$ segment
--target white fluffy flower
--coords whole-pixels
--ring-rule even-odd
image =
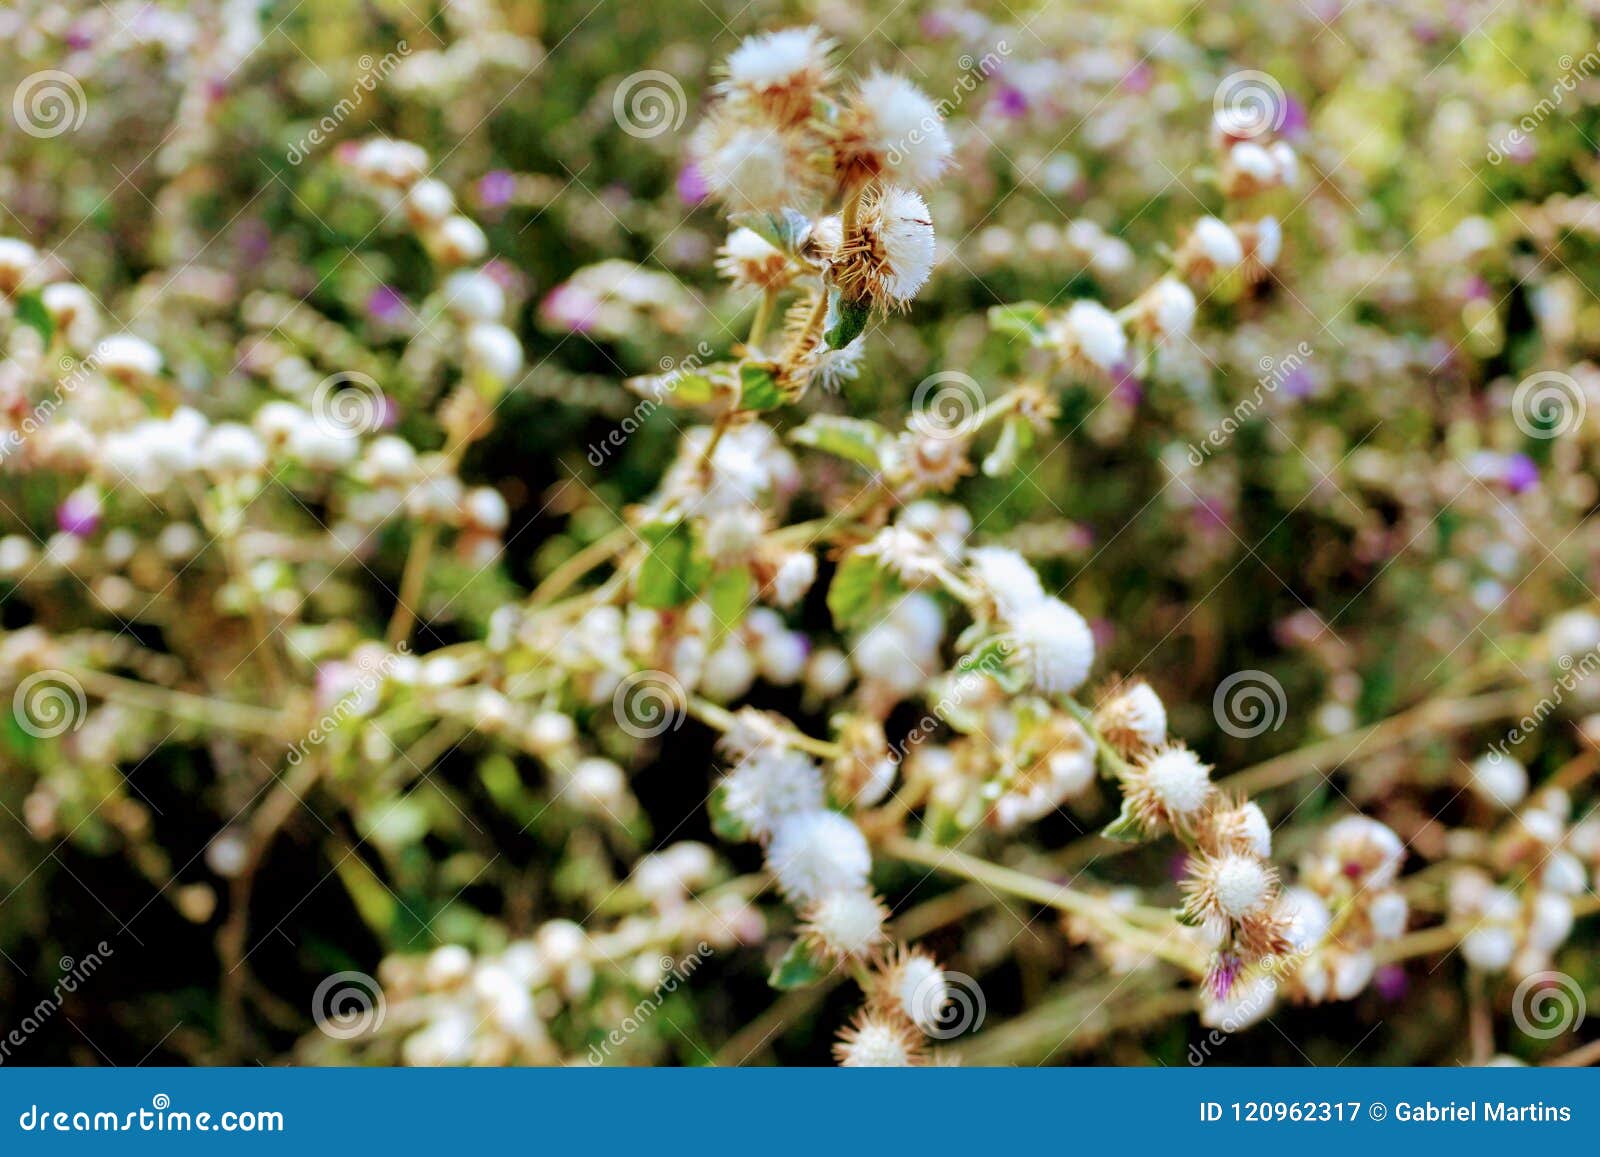
[[[1510,810],[1521,802],[1528,790],[1528,775],[1526,767],[1517,759],[1509,755],[1495,753],[1482,755],[1470,765],[1471,787],[1485,801],[1503,810]]]
[[[696,138],[696,164],[708,187],[725,203],[738,208],[774,208],[784,203],[790,190],[792,165],[788,143],[779,129],[760,126],[724,126],[718,117],[707,121]]]
[[[1243,248],[1233,229],[1217,218],[1208,216],[1200,219],[1195,223],[1189,242],[1201,256],[1214,268],[1226,270],[1237,266],[1243,259]]]
[[[200,463],[208,472],[224,475],[252,473],[261,469],[266,463],[266,452],[261,440],[255,432],[242,424],[227,422],[218,425],[209,432],[200,449]]]
[[[1010,548],[995,546],[973,548],[968,555],[968,563],[979,584],[988,592],[1002,615],[1011,618],[1026,608],[1045,601],[1046,596],[1036,572],[1020,553]]]
[[[774,574],[773,583],[774,600],[781,606],[790,607],[803,598],[815,580],[817,572],[816,557],[809,551],[795,551],[785,556]]]
[[[729,56],[725,66],[727,78],[724,89],[760,97],[778,94],[792,88],[808,90],[826,78],[828,66],[827,58],[831,43],[815,26],[785,29],[746,38]]]
[[[468,327],[464,340],[466,361],[499,382],[509,382],[523,367],[523,350],[517,337],[505,326],[490,322],[480,322]]]
[[[1164,812],[1181,819],[1194,816],[1205,806],[1211,792],[1210,769],[1194,752],[1184,747],[1171,747],[1155,753],[1142,764],[1140,775],[1141,785],[1151,794]]]
[[[162,362],[161,354],[148,342],[131,334],[115,334],[102,339],[95,348],[92,359],[104,373],[114,378],[127,379],[153,376],[159,372]]]
[[[1191,289],[1176,278],[1168,276],[1158,280],[1138,300],[1137,311],[1138,325],[1156,337],[1183,336],[1191,331],[1197,308],[1196,299]]]
[[[1057,330],[1065,353],[1070,357],[1102,371],[1109,372],[1126,358],[1128,342],[1121,324],[1111,312],[1097,302],[1079,299],[1069,307]]]
[[[1048,598],[1023,609],[1010,620],[1011,631],[1030,659],[1034,682],[1038,689],[1047,693],[1070,693],[1082,684],[1088,676],[1094,660],[1094,639],[1088,624],[1078,612],[1059,600]]]
[[[475,321],[494,322],[503,317],[506,305],[504,292],[498,282],[481,269],[457,271],[451,274],[444,283],[443,292],[447,307],[460,315]]]
[[[1398,891],[1384,890],[1371,899],[1368,911],[1369,919],[1375,935],[1381,940],[1392,940],[1404,933],[1409,911],[1407,901]]]
[[[852,821],[837,812],[817,810],[786,815],[776,823],[767,851],[767,863],[784,895],[796,904],[814,904],[833,892],[865,890],[871,866],[871,854],[866,839]]]
[[[863,80],[850,108],[849,121],[860,138],[859,150],[871,154],[883,179],[923,188],[933,183],[948,165],[953,149],[937,105],[912,82],[894,73],[876,72]]]
[[[825,791],[823,776],[813,761],[801,753],[763,746],[753,751],[736,766],[723,781],[723,806],[753,836],[764,838],[772,833],[781,820],[791,815],[816,811],[823,807]]]
[[[806,910],[806,929],[809,941],[827,955],[837,958],[860,958],[865,956],[884,939],[883,924],[887,914],[882,905],[871,892],[846,890],[829,893]]]
[[[932,271],[935,255],[935,238],[929,209],[922,197],[911,189],[889,186],[860,217],[861,232],[867,244],[865,282],[873,300],[887,299],[888,304],[903,305],[911,301],[926,283]],[[847,264],[846,278],[852,271]]]

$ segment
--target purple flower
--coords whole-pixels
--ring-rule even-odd
[[[1392,963],[1383,966],[1377,971],[1374,982],[1376,990],[1382,999],[1392,1002],[1402,1000],[1409,988],[1409,982],[1404,969],[1401,965]]]
[[[590,294],[565,282],[551,290],[541,302],[540,313],[545,322],[553,327],[583,334],[593,328],[594,319],[601,303]]]
[[[388,325],[400,324],[409,314],[410,308],[403,296],[395,289],[387,285],[380,285],[371,292],[365,304],[366,313],[375,321]]]
[[[1133,366],[1124,360],[1113,367],[1111,372],[1114,380],[1112,395],[1117,401],[1131,409],[1139,407],[1143,397],[1143,386],[1135,374]]]
[[[1236,953],[1229,951],[1220,951],[1214,961],[1208,974],[1207,981],[1215,999],[1221,1001],[1227,999],[1243,969],[1243,961]]]
[[[1309,372],[1302,366],[1296,366],[1285,376],[1281,386],[1287,396],[1299,400],[1310,396],[1314,392],[1315,384]]]
[[[1509,491],[1518,495],[1538,484],[1539,478],[1539,469],[1532,459],[1524,454],[1518,453],[1507,456],[1502,466],[1502,480]]]
[[[61,532],[79,538],[87,538],[95,532],[101,522],[100,500],[95,494],[81,490],[71,493],[55,510],[56,525]]]
[[[1128,70],[1120,84],[1134,94],[1142,94],[1148,92],[1153,81],[1154,74],[1147,62],[1141,60]]]
[[[506,170],[492,170],[481,177],[478,183],[477,192],[479,202],[485,209],[498,210],[508,205],[515,193],[516,182],[514,174]]]
[[[697,205],[705,201],[710,196],[710,188],[697,167],[692,162],[684,165],[679,171],[676,181],[676,191],[681,201],[689,205]]]
[[[1029,103],[1026,96],[1020,89],[1008,84],[1002,84],[991,100],[990,105],[998,115],[1006,119],[1017,119],[1026,115],[1029,109]]]
[[[1286,96],[1283,111],[1283,120],[1279,130],[1285,138],[1297,138],[1304,134],[1308,126],[1308,115],[1304,105],[1293,96]]]

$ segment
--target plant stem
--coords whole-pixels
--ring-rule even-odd
[[[534,607],[546,604],[556,599],[591,570],[611,559],[632,541],[634,536],[630,528],[624,524],[614,528],[578,551],[555,568],[536,588],[528,599],[528,606]]]
[[[759,349],[764,338],[774,312],[778,296],[777,291],[769,288],[763,291],[746,343],[752,349]]]

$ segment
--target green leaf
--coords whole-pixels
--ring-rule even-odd
[[[773,409],[783,404],[785,398],[774,376],[770,365],[761,363],[744,363],[739,368],[741,390],[738,409],[749,411],[763,411]]]
[[[814,957],[805,943],[797,940],[774,968],[769,978],[770,987],[782,991],[786,991],[808,987],[824,977],[828,971],[828,965]]]
[[[692,528],[685,521],[660,523],[644,527],[640,534],[650,549],[636,576],[636,597],[639,605],[653,609],[666,609],[683,604],[698,593],[709,572],[709,564],[696,550]]]
[[[787,207],[775,213],[758,211],[735,214],[730,219],[735,226],[748,228],[770,244],[784,252],[793,254],[809,235],[812,223],[806,215]]]
[[[996,636],[985,641],[974,651],[960,659],[956,669],[958,673],[974,672],[993,677],[1004,682],[1015,647],[1011,640],[1003,636]]]
[[[47,348],[51,343],[55,333],[54,319],[44,305],[38,292],[28,292],[16,298],[14,307],[16,322],[37,330]]]
[[[828,590],[827,602],[836,626],[843,631],[868,625],[880,618],[890,603],[903,593],[903,584],[875,557],[857,552],[847,556],[836,571]]]
[[[743,566],[719,572],[713,579],[707,593],[707,601],[713,614],[713,632],[711,645],[714,649],[730,631],[738,626],[752,600],[753,579],[749,569]]]
[[[1034,428],[1028,420],[1014,414],[1005,419],[1000,437],[992,451],[983,460],[981,469],[984,475],[990,477],[999,477],[1014,470],[1021,455],[1030,448],[1034,440]]]
[[[791,433],[791,441],[835,455],[875,471],[881,468],[883,449],[891,439],[889,433],[877,423],[867,420],[828,414],[814,414],[800,427]]]
[[[1105,838],[1124,843],[1141,843],[1147,838],[1147,832],[1133,810],[1131,801],[1125,798],[1118,818],[1104,828],[1100,834]]]
[[[629,389],[650,401],[679,408],[688,408],[706,404],[716,399],[720,389],[726,388],[722,383],[732,383],[733,363],[718,363],[713,365],[699,368],[680,368],[662,374],[639,376],[627,379],[625,384]]]
[[[741,821],[727,810],[726,801],[726,788],[719,786],[711,794],[708,806],[712,830],[719,838],[732,843],[746,842],[751,839],[751,834]]]
[[[865,330],[870,312],[869,304],[863,300],[852,301],[844,299],[837,287],[831,287],[829,291],[828,306],[824,321],[824,339],[830,348],[838,349],[846,346]]]
[[[1027,301],[1012,304],[991,307],[988,312],[988,323],[993,332],[1011,338],[1026,336],[1031,345],[1037,346],[1042,344],[1046,336],[1044,322],[1047,316],[1046,307],[1036,302]]]

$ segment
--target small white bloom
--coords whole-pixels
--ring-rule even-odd
[[[1526,767],[1513,756],[1491,752],[1479,757],[1470,765],[1471,787],[1484,800],[1503,810],[1510,810],[1520,803],[1527,794],[1528,776]]]
[[[767,852],[767,863],[784,895],[796,904],[816,903],[832,892],[865,890],[871,866],[871,854],[865,837],[847,817],[831,811],[818,810],[787,815],[777,822]]]
[[[161,354],[149,342],[130,334],[115,334],[102,339],[97,345],[91,359],[110,377],[126,380],[153,376],[160,372],[162,361]]]
[[[771,834],[780,821],[794,814],[819,811],[824,805],[825,787],[823,775],[814,762],[800,752],[762,746],[751,752],[723,780],[723,802],[727,812],[755,837],[764,838]]]
[[[1206,803],[1212,789],[1208,768],[1193,751],[1183,747],[1173,747],[1154,753],[1142,766],[1142,781],[1167,813],[1180,818],[1195,816]]]
[[[1012,618],[1027,608],[1043,602],[1047,597],[1035,570],[1018,551],[1005,547],[987,546],[972,549],[968,555],[968,564],[980,584],[990,595],[1003,617]]]
[[[1243,259],[1243,250],[1236,234],[1227,224],[1216,218],[1207,216],[1200,219],[1195,224],[1191,238],[1199,253],[1215,268],[1225,270],[1235,268]]]
[[[1094,660],[1094,639],[1088,624],[1076,610],[1057,599],[1047,599],[1024,609],[1010,621],[1012,632],[1031,660],[1034,682],[1038,689],[1047,693],[1070,693],[1082,684],[1088,676]]]
[[[1127,337],[1115,315],[1098,303],[1090,300],[1078,300],[1068,308],[1059,329],[1064,351],[1068,356],[1079,359],[1104,372],[1109,372],[1125,360],[1128,346]]]
[[[506,304],[504,291],[495,279],[481,269],[455,271],[444,281],[443,295],[447,307],[463,317],[476,321],[491,322],[499,321],[504,315]]]
[[[949,163],[953,149],[936,104],[913,83],[897,74],[876,72],[864,79],[851,106],[850,114],[864,140],[864,149],[873,152],[883,179],[923,188],[937,180]]]
[[[506,327],[497,323],[481,322],[468,327],[464,338],[466,359],[469,364],[482,370],[497,381],[508,382],[519,372],[523,364],[523,350],[515,334]]]
[[[221,475],[244,475],[259,471],[266,463],[266,449],[255,432],[242,424],[227,422],[218,425],[210,431],[200,449],[200,464],[210,473]]]
[[[809,551],[795,551],[785,556],[778,567],[773,579],[774,600],[781,606],[790,607],[803,598],[814,582],[817,572],[816,557]]]
[[[1386,890],[1372,897],[1369,907],[1369,916],[1375,936],[1383,940],[1393,940],[1404,932],[1409,912],[1407,901],[1398,891]]]

